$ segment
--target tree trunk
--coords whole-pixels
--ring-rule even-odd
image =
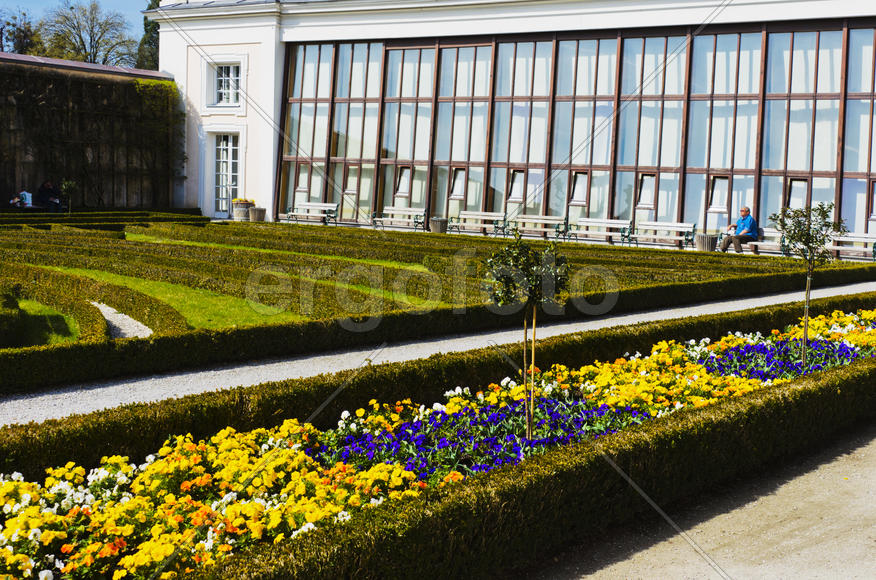
[[[529,408],[530,428],[531,433],[534,429],[534,394],[535,384],[534,380],[535,366],[536,338],[536,316],[537,306],[533,304],[532,319],[532,348],[531,365],[532,369],[531,374],[531,382]]]
[[[810,267],[807,272],[806,288],[804,306],[804,324],[802,348],[803,348],[802,355],[802,363],[803,371],[805,372],[807,362],[808,342],[809,311],[810,301],[810,295],[812,272]]]

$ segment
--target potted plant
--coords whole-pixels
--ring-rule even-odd
[[[254,201],[246,198],[234,198],[232,201],[232,216],[234,221],[249,221],[249,209],[255,206]]]

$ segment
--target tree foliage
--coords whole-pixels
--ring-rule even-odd
[[[143,25],[144,33],[139,43],[137,54],[137,60],[136,64],[137,68],[152,70],[158,70],[159,60],[158,50],[159,46],[159,27],[158,23],[151,21],[144,16],[143,21]],[[161,0],[149,0],[146,9],[153,9],[159,6]]]
[[[27,10],[18,9],[14,11],[3,11],[0,15],[0,49],[5,52],[20,54],[42,54],[45,50],[39,26],[35,23]]]
[[[78,2],[67,5],[63,4],[49,11],[41,25],[46,45],[46,56],[106,65],[134,66],[136,62],[137,44],[126,32],[128,24],[122,13],[103,10],[97,0],[88,2]]]

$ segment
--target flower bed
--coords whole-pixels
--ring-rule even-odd
[[[16,476],[3,478],[0,487],[0,572],[36,575],[54,565],[76,578],[115,571],[114,577],[146,577],[180,545],[185,546],[165,571],[179,573],[213,561],[241,547],[270,540],[279,542],[325,521],[341,521],[361,506],[418,494],[424,487],[445,485],[473,473],[490,470],[562,443],[597,436],[671,413],[688,406],[702,406],[788,381],[795,371],[775,362],[795,362],[800,331],[796,326],[782,333],[729,335],[716,342],[658,342],[648,356],[635,355],[573,369],[558,365],[539,376],[537,430],[533,440],[523,439],[522,388],[509,378],[476,393],[460,388],[446,393],[446,403],[427,408],[405,400],[390,406],[373,401],[365,408],[343,415],[337,429],[322,431],[289,420],[277,429],[238,433],[228,428],[206,441],[195,443],[191,437],[174,437],[154,456],[138,467],[119,457],[108,458],[87,476],[83,468],[72,464],[50,471],[44,485],[26,482]],[[876,310],[849,315],[837,312],[811,321],[818,353],[803,374],[873,355],[876,348]],[[765,354],[753,364],[737,367],[720,375],[708,370],[750,347],[762,347]]]

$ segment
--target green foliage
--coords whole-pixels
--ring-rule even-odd
[[[21,331],[22,319],[22,312],[19,306],[17,297],[20,295],[20,289],[11,282],[0,279],[0,348],[4,348],[12,346],[16,346],[16,338]]]
[[[25,9],[19,8],[12,12],[0,13],[0,51],[21,54],[41,54],[45,50],[39,28],[33,21],[29,12]]]
[[[522,303],[529,307],[539,304],[554,302],[558,294],[566,290],[569,280],[569,266],[567,257],[557,254],[557,244],[552,242],[541,253],[522,240],[520,232],[515,229],[513,233],[514,239],[511,243],[491,255],[484,263],[486,272],[485,281],[491,299],[497,306],[503,306]]]
[[[151,21],[144,16],[143,21],[143,25],[144,33],[139,43],[137,54],[136,68],[151,70],[158,70],[159,62],[159,27],[158,23]],[[157,8],[160,4],[160,0],[149,0],[146,9],[148,10]]]
[[[816,267],[832,260],[834,255],[826,249],[833,236],[846,234],[848,230],[841,221],[837,222],[833,220],[834,203],[820,203],[816,206],[805,208],[797,208],[783,207],[781,212],[772,214],[769,219],[776,223],[776,228],[783,234],[788,251],[793,255],[804,260],[810,272]]]

